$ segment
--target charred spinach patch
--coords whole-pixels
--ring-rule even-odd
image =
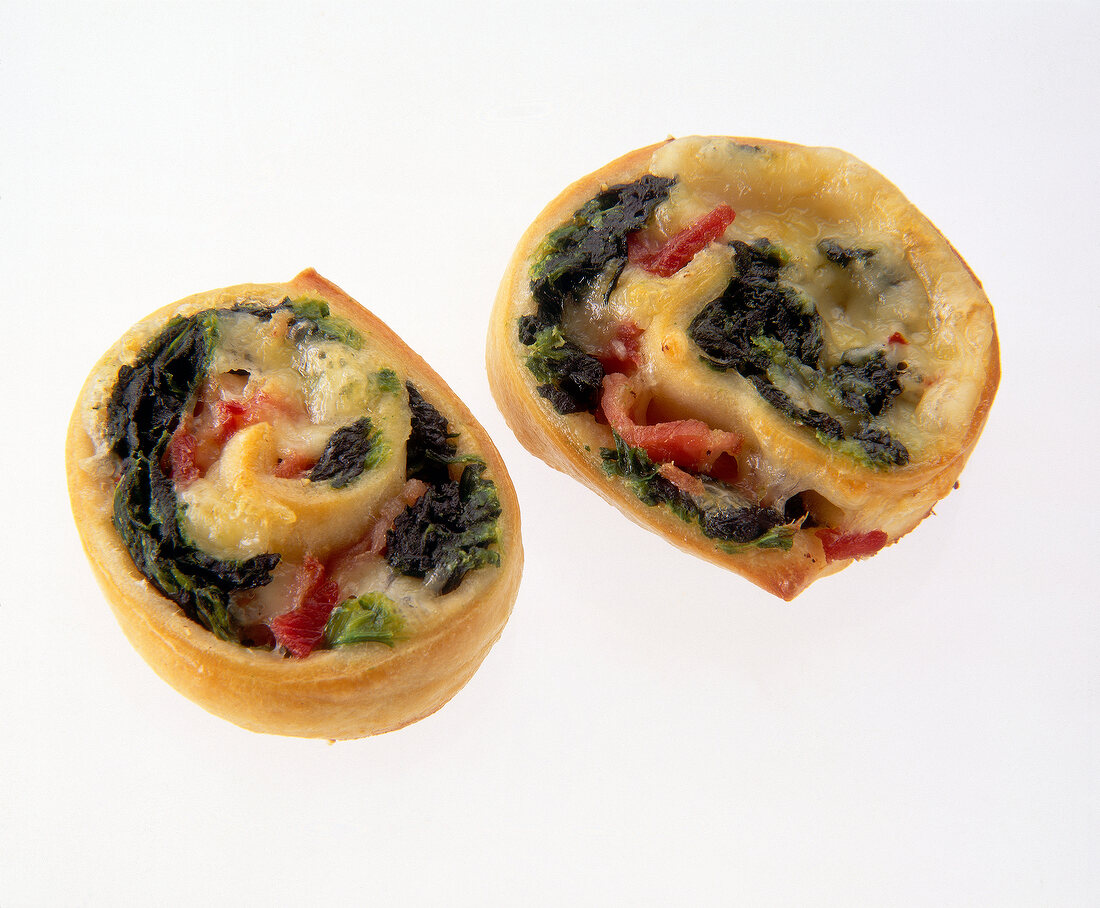
[[[329,481],[334,488],[341,488],[348,485],[365,471],[377,466],[389,451],[381,437],[381,433],[372,429],[371,419],[363,417],[353,423],[336,430],[329,439],[320,457],[307,478],[312,482]]]
[[[386,560],[394,570],[406,575],[424,579],[426,586],[434,592],[444,594],[455,590],[468,572],[489,564],[500,564],[499,552],[490,547],[498,540],[497,519],[502,511],[494,484],[482,475],[486,464],[472,461],[464,467],[460,479],[431,486],[421,498],[398,516],[387,536]]]
[[[537,389],[540,395],[550,401],[557,411],[564,415],[579,412],[594,412],[598,405],[605,371],[600,361],[564,338],[559,327],[543,327],[532,339],[526,365],[540,383]]]
[[[735,274],[721,295],[703,307],[690,324],[688,334],[702,352],[704,361],[717,370],[734,370],[749,379],[763,399],[794,422],[812,429],[822,443],[846,452],[867,464],[881,467],[908,463],[908,452],[902,444],[871,422],[888,409],[901,390],[897,377],[904,367],[889,364],[883,350],[848,354],[833,368],[823,366],[822,321],[812,300],[779,278],[787,257],[765,238],[750,244],[733,241]],[[815,408],[798,406],[789,394],[777,387],[778,371],[835,405],[842,420]],[[848,249],[826,239],[819,248],[833,262],[846,265],[854,260],[864,261],[874,254],[872,250]]]
[[[208,369],[216,328],[216,313],[208,311],[187,318],[173,319],[142,352],[133,366],[122,366],[108,403],[107,440],[111,450],[122,462],[113,501],[113,523],[139,571],[165,595],[179,604],[186,614],[222,639],[237,640],[237,628],[227,609],[231,592],[265,585],[280,556],[266,553],[244,561],[222,561],[205,554],[185,540],[178,523],[179,504],[172,481],[160,466],[170,438]]]
[[[641,501],[649,506],[664,505],[683,520],[697,524],[705,535],[733,547],[749,545],[760,548],[778,548],[789,549],[792,543],[793,525],[776,509],[754,504],[722,504],[721,500],[734,498],[730,490],[717,481],[701,476],[706,493],[698,497],[690,495],[663,476],[644,450],[628,445],[615,433],[616,449],[601,449],[604,470],[610,475],[621,478]]]
[[[603,301],[608,298],[625,264],[627,256],[627,235],[643,226],[657,206],[666,199],[675,180],[647,174],[635,182],[610,187],[591,199],[574,213],[572,220],[551,231],[543,241],[530,272],[531,287],[540,320],[547,325],[560,324],[564,303],[584,297],[596,284],[601,284]]]

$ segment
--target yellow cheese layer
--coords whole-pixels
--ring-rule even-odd
[[[278,316],[265,322],[245,314],[219,313],[218,340],[208,378],[219,384],[232,382],[233,373],[248,372],[242,397],[261,393],[290,404],[288,415],[242,428],[229,439],[215,464],[201,477],[180,491],[182,531],[197,547],[222,560],[238,560],[273,551],[287,559],[299,560],[307,553],[321,558],[360,539],[376,518],[381,505],[398,494],[405,482],[405,446],[410,430],[410,414],[403,384],[383,374],[387,364],[369,350],[357,350],[337,341],[311,337],[296,345],[278,325]],[[281,478],[273,474],[280,458],[292,453],[316,460],[335,431],[367,414],[386,452],[380,462],[340,489],[325,481],[313,482],[306,477]]]

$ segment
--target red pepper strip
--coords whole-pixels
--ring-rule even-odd
[[[219,399],[214,402],[214,436],[219,445],[224,445],[232,436],[245,427],[268,421],[272,421],[278,416],[287,416],[294,418],[302,415],[304,411],[290,400],[271,395],[263,391],[252,393],[244,399]]]
[[[298,658],[308,656],[322,639],[325,625],[339,598],[339,588],[334,580],[326,579],[324,565],[311,555],[307,555],[291,587],[291,599],[294,605],[290,610],[272,619],[269,624],[277,643]]]
[[[215,418],[214,423],[215,437],[218,443],[223,445],[238,431],[249,423],[251,415],[251,407],[249,402],[234,400],[218,400],[215,404]]]
[[[888,344],[895,344],[908,345],[908,342],[904,336],[898,332],[894,332],[888,339]]]
[[[628,262],[648,270],[660,250],[659,246],[647,242],[643,237],[643,231],[637,230],[627,235]]]
[[[674,274],[691,261],[696,254],[712,242],[720,238],[735,218],[735,213],[728,205],[722,204],[710,212],[678,232],[666,242],[652,259],[640,262],[645,269],[658,276],[667,277]]]
[[[824,549],[827,563],[873,555],[882,549],[888,541],[887,533],[879,529],[865,533],[845,534],[834,528],[817,529],[816,533]]]
[[[201,476],[201,472],[196,462],[197,440],[182,423],[171,437],[167,449],[170,473],[171,477],[178,487],[185,487]]]
[[[614,373],[633,374],[641,362],[640,338],[644,334],[644,330],[631,321],[624,321],[616,326],[615,335],[606,346],[594,354],[604,368],[606,373]]]

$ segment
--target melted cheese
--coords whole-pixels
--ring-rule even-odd
[[[234,369],[249,372],[243,395],[262,392],[288,404],[285,415],[245,427],[232,436],[207,474],[180,491],[182,530],[195,545],[217,558],[236,561],[270,551],[297,562],[307,553],[321,558],[360,539],[373,523],[381,506],[400,491],[405,481],[405,447],[410,429],[410,413],[402,385],[384,377],[385,362],[375,353],[321,338],[294,343],[287,338],[286,319],[261,320],[245,314],[219,314],[218,338],[210,373],[215,378]],[[274,474],[278,460],[290,452],[316,460],[333,432],[367,414],[385,452],[380,462],[342,488],[303,477],[281,478]]]
[[[824,324],[824,365],[835,365],[846,350],[883,346],[896,331],[910,343],[887,351],[895,362],[903,357],[908,367],[904,393],[882,417],[880,423],[906,445],[915,464],[932,459],[966,427],[981,391],[983,357],[973,354],[988,347],[993,330],[986,299],[964,265],[946,246],[933,248],[908,220],[916,215],[893,186],[875,171],[840,151],[792,146],[761,149],[727,140],[694,138],[672,141],[655,152],[649,172],[678,179],[669,201],[658,209],[659,228],[668,236],[718,204],[729,204],[738,213],[724,240],[767,238],[783,247],[791,259],[780,276],[814,301]],[[641,277],[641,290],[626,276],[621,293],[643,327],[656,310],[661,338],[646,343],[655,380],[662,390],[683,381],[685,365],[691,373],[692,395],[723,396],[739,384],[731,377],[691,362],[693,346],[686,329],[701,307],[719,294],[729,277],[728,256],[717,243],[673,278]],[[817,249],[825,238],[876,251],[868,263],[853,261],[846,269],[831,263]],[[730,429],[739,419],[729,412],[719,425]],[[836,408],[817,398],[818,408],[835,414]],[[713,417],[721,407],[708,406]]]

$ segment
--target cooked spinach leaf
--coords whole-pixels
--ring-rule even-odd
[[[811,299],[779,278],[786,259],[785,253],[763,238],[750,245],[734,240],[734,275],[720,297],[708,303],[690,323],[688,334],[702,351],[704,361],[717,370],[735,370],[750,380],[762,398],[792,421],[812,429],[822,443],[851,454],[865,464],[881,467],[908,463],[908,450],[885,430],[870,422],[887,410],[902,388],[896,377],[904,367],[889,365],[882,350],[847,355],[833,368],[823,366],[822,320]],[[818,391],[836,406],[844,421],[817,409],[800,406],[775,384],[774,368],[795,378],[808,388]],[[822,252],[834,261],[847,257],[845,263],[874,254],[868,250],[847,250],[832,241],[823,241]]]
[[[487,564],[499,565],[500,554],[491,546],[498,541],[497,522],[501,509],[494,483],[482,475],[487,465],[474,455],[459,455],[446,419],[419,391],[410,381],[406,385],[411,413],[411,430],[407,445],[406,476],[428,483],[428,491],[398,516],[387,535],[386,560],[395,570],[406,575],[423,578],[428,589],[445,594],[458,587],[467,572]],[[458,479],[451,480],[450,466],[465,464]]]
[[[578,300],[599,284],[603,301],[608,298],[625,264],[627,256],[627,235],[643,226],[657,206],[666,199],[675,180],[647,174],[635,182],[610,187],[591,199],[575,212],[572,219],[549,233],[541,244],[530,272],[531,287],[540,320],[546,325],[559,325],[565,303]]]
[[[107,443],[120,462],[120,476],[113,499],[113,523],[139,571],[189,616],[222,639],[237,640],[237,629],[227,607],[232,591],[265,585],[280,556],[266,553],[244,561],[221,561],[194,547],[182,534],[178,520],[179,502],[172,482],[160,466],[170,438],[205,377],[216,336],[217,312],[208,310],[186,318],[174,319],[147,345],[133,365],[122,365],[107,405]]]
[[[366,471],[375,468],[385,457],[389,450],[379,431],[373,430],[371,420],[365,416],[353,423],[336,430],[330,437],[317,462],[308,475],[309,482],[329,481],[334,488],[345,487]]]
[[[319,338],[337,341],[354,349],[361,349],[363,341],[359,332],[344,319],[331,315],[328,304],[324,301],[307,298],[294,300],[287,296],[277,305],[267,305],[246,301],[236,303],[229,311],[247,313],[266,322],[278,311],[288,311],[293,314],[288,323],[288,338],[296,344],[310,338]]]
[[[394,394],[398,393],[401,387],[401,383],[395,371],[386,367],[375,374],[375,381],[380,392]]]
[[[282,305],[290,305],[295,314],[288,324],[288,339],[297,344],[306,339],[318,337],[339,342],[353,349],[361,349],[363,342],[362,335],[344,319],[331,315],[327,303],[318,300],[302,299],[291,301],[287,298]]]
[[[115,491],[113,503],[113,522],[136,567],[163,593],[178,604],[188,616],[225,640],[238,640],[237,627],[228,610],[229,598],[234,591],[258,587],[270,582],[270,574],[281,558],[275,554],[263,554],[244,561],[223,561],[208,555],[190,544],[181,532],[178,521],[179,503],[171,480],[159,466],[167,437],[148,456],[143,452],[135,453],[127,462]]]
[[[109,399],[106,426],[107,443],[112,454],[124,461],[135,452],[151,452],[164,435],[174,430],[182,411],[205,376],[216,337],[216,318],[212,312],[203,312],[189,318],[173,318],[143,350],[133,365],[123,365]]]
[[[598,405],[605,371],[600,361],[565,339],[557,326],[544,328],[532,339],[530,353],[526,359],[526,365],[540,383],[537,388],[540,395],[549,400],[558,412],[565,415],[577,412],[594,412]]]
[[[377,642],[392,647],[400,637],[405,625],[404,620],[396,610],[394,602],[382,592],[371,592],[358,597],[345,600],[332,611],[324,629],[324,638],[327,645],[333,647],[366,642]]]
[[[764,376],[757,375],[750,378],[759,394],[770,404],[794,422],[812,428],[820,439],[842,440],[845,436],[844,427],[836,418],[818,410],[799,408],[786,393],[777,388]]]
[[[785,262],[785,255],[764,238],[751,244],[733,240],[735,274],[720,297],[705,305],[689,325],[689,336],[702,350],[706,360],[717,369],[734,369],[747,377],[765,373],[771,362],[770,354],[757,342],[760,337],[775,339],[788,355],[813,368],[818,367],[822,353],[822,322],[813,302],[793,287],[779,280],[779,272]]]
[[[449,427],[446,419],[436,408],[426,401],[412,382],[406,382],[406,388],[411,414],[411,430],[406,446],[406,474],[409,479],[415,478],[431,484],[448,481],[449,477],[448,465],[457,461],[457,447],[450,439],[457,437],[449,433]]]
[[[828,383],[840,405],[859,417],[875,417],[881,414],[901,391],[898,375],[905,370],[900,366],[893,366],[887,362],[884,350],[880,349],[869,354],[860,354],[845,353],[841,363],[828,372]]]
[[[700,514],[700,525],[705,535],[714,538],[732,541],[738,543],[750,543],[761,539],[777,526],[786,523],[784,515],[774,508],[751,505],[739,508],[722,508],[716,507],[703,510]]]
[[[776,547],[789,549],[792,543],[793,528],[788,520],[776,509],[753,504],[735,506],[720,503],[723,498],[732,498],[731,490],[709,477],[700,477],[704,485],[704,494],[697,497],[689,494],[663,476],[644,450],[629,445],[615,432],[616,449],[601,449],[604,470],[610,475],[621,478],[642,502],[651,506],[664,505],[684,521],[697,524],[705,535],[735,548],[748,545],[760,548]]]
[[[627,261],[627,235],[645,225],[655,208],[666,199],[676,180],[647,174],[635,182],[609,187],[585,203],[569,221],[547,234],[537,252],[529,276],[537,313],[520,318],[518,325],[520,343],[533,349],[526,362],[538,380],[537,392],[563,415],[581,412],[595,412],[605,371],[599,361],[568,340],[560,331],[565,304],[585,301],[606,303]]]
[[[697,517],[697,507],[689,495],[658,472],[658,468],[644,450],[627,444],[617,433],[613,433],[616,449],[601,449],[600,453],[605,471],[610,475],[620,477],[642,502],[651,506],[662,504],[666,505],[683,520],[690,521]]]
[[[867,456],[869,465],[878,465],[887,464],[900,466],[909,462],[909,452],[902,443],[892,437],[887,431],[865,423],[853,433],[852,439]]]
[[[422,578],[429,589],[442,594],[455,590],[468,572],[485,565],[501,563],[499,552],[490,547],[498,541],[497,520],[502,511],[494,483],[481,475],[487,465],[479,461],[467,463],[459,480],[432,485],[425,494],[397,517],[386,538],[387,545],[386,558],[391,567],[405,575]]]
[[[867,248],[846,247],[835,239],[827,238],[819,242],[817,248],[829,261],[842,267],[847,267],[852,261],[867,262],[875,255],[875,250]]]

